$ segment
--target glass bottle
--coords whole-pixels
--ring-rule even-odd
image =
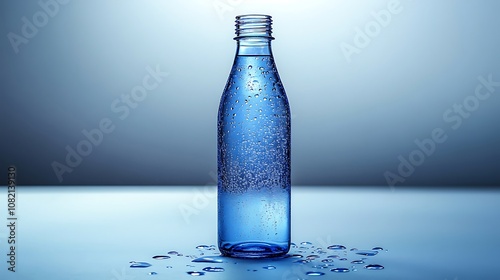
[[[271,27],[272,21],[271,16],[250,14],[236,17],[236,34],[237,48],[236,55],[228,80],[221,98],[218,114],[218,246],[223,255],[232,257],[255,258],[277,257],[288,253],[290,245],[291,191],[290,168],[290,142],[291,134],[290,111],[287,97],[276,68],[271,49]]]

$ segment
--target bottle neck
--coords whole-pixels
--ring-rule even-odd
[[[236,37],[234,38],[237,42],[237,50],[236,55],[272,55],[271,48],[271,40],[275,39],[271,36],[272,30],[272,20],[271,16],[265,15],[253,14],[249,15],[236,16]]]
[[[253,40],[257,38],[253,38],[251,39],[241,39],[237,40],[237,48],[236,55],[246,55],[244,56],[257,55],[263,56],[265,55],[269,56],[272,55],[271,48],[271,42],[268,40]]]

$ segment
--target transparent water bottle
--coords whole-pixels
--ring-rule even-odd
[[[276,68],[271,49],[271,28],[272,20],[270,15],[243,15],[236,17],[236,29],[237,53],[225,89],[221,98],[218,114],[218,243],[221,253],[226,256],[248,258],[261,258],[282,256],[288,252],[290,245],[290,193],[291,189],[290,174],[290,142],[291,134],[290,111],[287,97]]]

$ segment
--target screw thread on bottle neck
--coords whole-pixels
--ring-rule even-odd
[[[272,35],[272,17],[268,15],[252,14],[247,15],[241,15],[236,17],[236,37],[234,38],[237,42],[237,55],[272,55],[270,42],[275,38]]]
[[[274,39],[271,34],[272,34],[272,17],[268,15],[252,14],[247,15],[241,15],[236,17],[236,37],[233,39],[240,41],[243,39],[259,39],[268,41]]]

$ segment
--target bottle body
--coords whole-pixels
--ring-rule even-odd
[[[290,244],[290,190],[290,141],[291,135],[290,112],[288,100],[277,71],[270,48],[268,52],[254,54],[237,52],[230,75],[221,99],[218,115],[218,238],[219,248],[223,255],[234,257],[255,258],[275,257],[287,254]]]

